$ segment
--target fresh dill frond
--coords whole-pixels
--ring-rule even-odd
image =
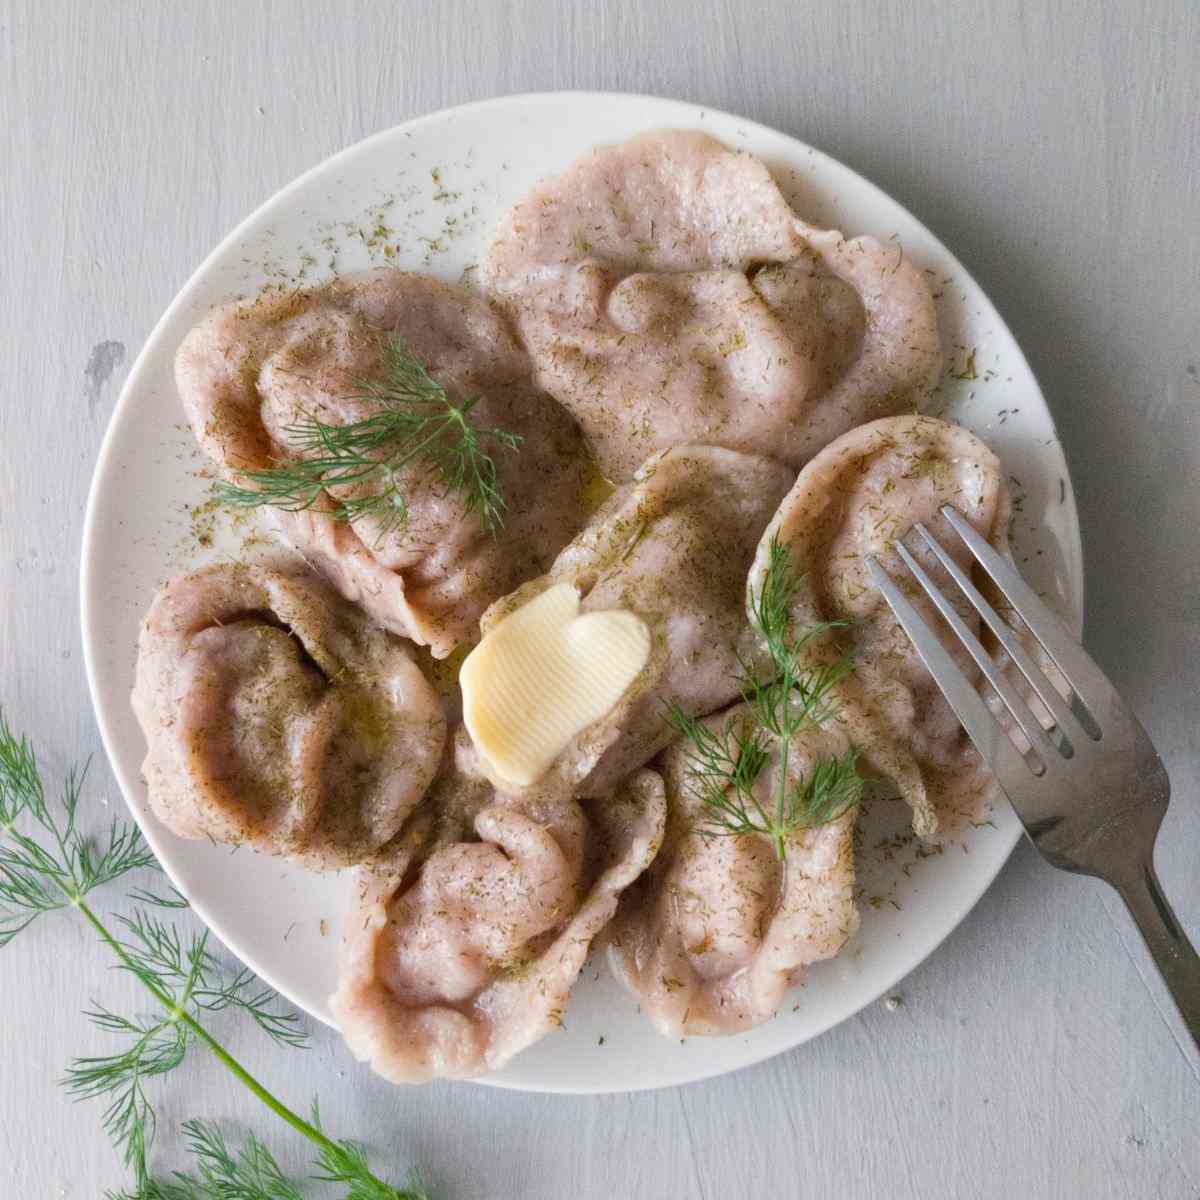
[[[254,1135],[249,1135],[235,1155],[216,1126],[209,1122],[193,1119],[184,1122],[183,1127],[189,1149],[195,1159],[198,1178],[179,1173],[175,1176],[176,1183],[191,1186],[194,1196],[221,1200],[304,1200],[303,1194],[297,1185],[286,1177],[268,1147]],[[164,1200],[175,1200],[168,1192]]]
[[[370,1171],[365,1149],[359,1143],[349,1140],[337,1140],[329,1137],[327,1144],[321,1147],[316,1164],[322,1171],[313,1178],[325,1182],[347,1185],[346,1200],[430,1200],[429,1194],[415,1174],[406,1189],[397,1189],[377,1179]],[[314,1098],[310,1120],[315,1129],[325,1134],[318,1101]]]
[[[794,789],[797,822],[809,828],[831,823],[861,801],[866,782],[858,772],[859,749],[852,747],[841,756],[824,758],[817,762],[802,786]]]
[[[772,820],[754,793],[754,787],[770,759],[770,750],[765,733],[733,715],[721,730],[715,730],[681,708],[674,700],[668,707],[665,719],[679,734],[687,747],[688,760],[686,785],[692,798],[702,804],[707,813],[706,823],[714,827],[714,832],[738,833],[767,832]]]
[[[768,547],[768,565],[758,590],[751,598],[750,609],[751,623],[763,638],[773,660],[777,662],[788,656],[787,637],[791,622],[791,606],[804,575],[794,567],[789,549],[780,542],[777,537],[772,537]]]
[[[847,623],[843,621],[823,622],[792,633],[792,605],[802,580],[788,549],[773,537],[768,547],[768,567],[749,605],[750,622],[765,648],[770,667],[763,671],[739,656],[738,687],[745,710],[730,717],[722,729],[715,729],[684,711],[676,702],[669,705],[664,718],[681,737],[687,758],[686,787],[706,811],[705,829],[723,835],[761,834],[770,838],[780,859],[786,858],[786,837],[802,828],[814,827],[836,819],[861,798],[863,783],[857,772],[858,751],[852,748],[840,757],[821,758],[806,778],[789,780],[791,741],[806,725],[818,727],[838,716],[839,707],[832,689],[854,669],[850,654],[822,660],[806,653],[814,642]],[[755,786],[772,759],[772,745],[777,763],[769,800],[761,799]]]
[[[128,893],[129,899],[141,903],[163,908],[184,909],[190,907],[188,901],[172,886],[168,885],[169,895],[164,895],[159,892],[144,888],[137,888]]]
[[[232,1151],[218,1128],[210,1122],[193,1119],[182,1123],[187,1145],[195,1161],[196,1174],[176,1171],[170,1179],[157,1179],[145,1175],[137,1180],[135,1191],[108,1194],[108,1200],[304,1200],[304,1194],[295,1182],[285,1176],[273,1155],[263,1142],[250,1134],[236,1153]]]
[[[73,1060],[62,1082],[73,1099],[107,1099],[102,1119],[106,1131],[128,1166],[138,1167],[154,1134],[154,1110],[144,1090],[145,1083],[180,1066],[198,1033],[193,1023],[182,1019],[186,1015],[198,1020],[203,1013],[231,1010],[247,1014],[263,1032],[281,1044],[303,1049],[309,1043],[297,1015],[278,1006],[278,996],[244,967],[230,976],[208,950],[208,931],[184,937],[175,926],[140,908],[114,918],[120,932],[109,933],[111,947],[118,951],[117,967],[133,976],[158,998],[164,1013],[156,1018],[128,1018],[97,1004],[85,1014],[102,1031],[125,1039],[127,1045],[111,1054]]]
[[[182,1127],[195,1164],[194,1173],[177,1171],[170,1179],[140,1178],[134,1191],[108,1195],[108,1200],[304,1200],[308,1194],[297,1180],[287,1178],[268,1146],[250,1134],[235,1153],[219,1129],[211,1122],[191,1118]],[[352,1143],[331,1143],[334,1150],[322,1153],[317,1164],[329,1173],[310,1176],[313,1181],[346,1184],[345,1200],[429,1200],[428,1193],[417,1183],[402,1191],[391,1187],[371,1174],[362,1150]]]
[[[205,1021],[209,1014],[228,1010],[245,1014],[277,1043],[300,1048],[308,1042],[295,1014],[279,1008],[277,995],[243,967],[230,975],[208,950],[207,933],[187,936],[143,906],[107,925],[86,898],[90,892],[135,870],[158,865],[136,828],[114,821],[103,838],[93,842],[76,825],[86,771],[69,773],[59,805],[52,810],[31,745],[12,731],[0,709],[0,947],[8,943],[44,913],[70,908],[81,915],[122,970],[136,978],[156,1003],[161,1015],[128,1017],[95,1003],[86,1014],[95,1026],[125,1043],[112,1054],[75,1059],[62,1082],[75,1099],[104,1099],[103,1125],[134,1175],[135,1191],[109,1195],[112,1200],[300,1200],[302,1190],[284,1177],[263,1144],[251,1136],[235,1157],[214,1127],[193,1120],[183,1125],[200,1174],[153,1178],[146,1164],[157,1121],[145,1084],[178,1068],[193,1045],[202,1045],[275,1115],[315,1146],[322,1178],[348,1184],[350,1200],[427,1200],[423,1190],[398,1191],[371,1173],[364,1151],[356,1143],[337,1140],[289,1108],[244,1068],[213,1035]],[[182,896],[137,889],[130,896],[140,905],[169,910],[187,906]]]
[[[0,949],[41,915],[74,905],[95,889],[118,880],[129,872],[153,865],[157,862],[135,827],[119,821],[111,823],[105,837],[96,842],[82,835],[76,826],[77,811],[88,768],[68,772],[60,802],[61,815],[48,805],[36,759],[26,738],[14,736],[5,716],[0,710]],[[23,818],[31,833],[17,823]]]
[[[308,1048],[308,1038],[296,1013],[278,1007],[278,994],[263,985],[248,968],[242,967],[229,978],[208,949],[208,930],[192,936],[185,946],[176,927],[165,923],[139,908],[130,916],[118,916],[116,920],[129,936],[120,939],[127,956],[119,965],[145,982],[152,982],[174,995],[179,1003],[189,1004],[204,1012],[237,1011],[250,1017],[261,1030],[278,1043],[298,1048]]]
[[[470,397],[457,405],[395,334],[381,339],[382,378],[363,382],[351,398],[369,402],[378,409],[366,418],[344,425],[330,425],[311,415],[284,430],[296,455],[271,468],[244,473],[246,486],[218,483],[217,496],[227,504],[246,507],[272,506],[288,511],[302,511],[320,502],[327,503],[334,518],[350,522],[369,517],[376,521],[381,535],[400,529],[408,520],[408,505],[400,484],[403,468],[418,460],[434,471],[449,490],[461,494],[467,513],[477,513],[484,528],[493,535],[502,525],[507,506],[499,486],[496,465],[487,448],[517,450],[523,438],[500,428],[479,429],[468,419],[480,397]],[[369,485],[368,492],[343,499],[328,495],[330,488]]]
[[[819,726],[837,715],[837,705],[830,695],[834,686],[853,670],[853,659],[848,653],[830,661],[809,662],[809,646],[831,632],[846,627],[846,620],[819,622],[792,634],[792,605],[804,575],[793,566],[789,549],[773,537],[768,546],[768,565],[760,585],[749,606],[751,623],[767,650],[770,666],[765,674],[740,658],[741,673],[738,682],[742,698],[755,712],[760,723],[780,739],[798,730],[807,721]]]
[[[800,668],[798,659],[805,645],[828,630],[839,626],[841,622],[830,622],[808,629],[791,644],[788,655],[771,658],[772,671],[764,675],[745,660],[740,660],[741,673],[737,680],[742,700],[753,710],[759,722],[777,737],[790,736],[807,722],[818,726],[837,716],[839,707],[831,689],[854,670],[850,655]]]
[[[703,831],[720,836],[766,835],[782,860],[786,858],[786,838],[802,829],[816,827],[833,821],[861,800],[864,783],[857,770],[859,751],[852,747],[844,755],[819,759],[807,776],[790,782],[782,761],[773,789],[775,801],[761,799],[755,787],[771,759],[771,740],[764,730],[734,715],[719,729],[714,729],[673,704],[668,708],[666,720],[681,735],[687,760],[684,784],[691,798],[704,808]]]
[[[62,1082],[69,1094],[76,1100],[103,1098],[107,1100],[102,1116],[102,1124],[109,1138],[121,1153],[124,1164],[141,1173],[156,1128],[154,1109],[144,1089],[144,1082],[173,1070],[181,1064],[187,1052],[189,1037],[186,1027],[168,1018],[127,1018],[96,1005],[87,1015],[93,1024],[107,1032],[127,1037],[128,1043],[124,1049],[113,1054],[75,1059],[70,1065]]]

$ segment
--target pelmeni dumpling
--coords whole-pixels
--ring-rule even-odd
[[[642,1012],[668,1037],[737,1033],[767,1020],[778,1011],[786,991],[807,964],[836,955],[859,924],[854,895],[853,835],[858,806],[852,805],[826,824],[798,830],[786,838],[786,858],[781,861],[770,838],[754,833],[735,836],[716,833],[694,779],[689,747],[680,743],[667,748],[660,760],[668,802],[667,836],[653,866],[624,897],[609,939],[609,960],[615,974],[637,998]],[[818,726],[806,726],[789,741],[788,783],[803,784],[821,761],[846,755],[863,734],[851,714]],[[771,809],[779,771],[777,751],[754,787],[761,804]],[[709,718],[704,724],[720,737],[730,721],[752,720],[745,707]]]
[[[348,598],[362,606],[382,625],[444,656],[470,635],[487,604],[543,570],[584,521],[588,483],[595,477],[570,414],[532,383],[529,363],[500,316],[485,299],[427,276],[385,269],[216,309],[186,337],[176,357],[176,381],[197,441],[227,479],[242,484],[246,472],[267,470],[326,450],[297,448],[297,426],[314,418],[329,426],[343,426],[378,415],[382,407],[366,385],[385,381],[388,339],[397,339],[459,405],[475,398],[468,420],[477,431],[499,428],[523,439],[518,450],[481,441],[496,467],[496,487],[507,506],[502,527],[489,532],[476,511],[420,455],[390,476],[338,484],[306,508],[267,510],[288,541]],[[394,482],[407,505],[407,519],[400,524],[369,513],[344,522],[333,518],[333,502],[354,502]]]
[[[941,372],[941,353],[934,303],[922,274],[896,243],[816,229],[796,217],[762,163],[696,131],[662,131],[596,149],[536,188],[506,216],[485,268],[487,284],[512,317],[535,363],[538,382],[577,416],[606,476],[627,481],[650,454],[684,443],[708,443],[779,458],[796,468],[837,436],[865,420],[915,408],[925,399]]]
[[[687,713],[703,715],[727,706],[738,696],[739,655],[752,660],[759,647],[744,618],[745,579],[762,531],[793,478],[791,471],[775,460],[714,447],[681,446],[657,455],[642,466],[633,482],[618,490],[553,564],[548,573],[495,604],[480,622],[485,641],[474,653],[485,651],[489,632],[536,597],[565,584],[578,591],[582,615],[618,612],[649,632],[649,649],[643,666],[610,710],[568,739],[545,774],[576,794],[601,796],[654,755],[673,735],[663,719],[667,703],[675,700]],[[534,694],[522,714],[528,721],[549,720],[554,714],[539,714],[540,694]],[[506,772],[488,761],[486,743],[480,743],[482,768],[501,783]],[[586,690],[594,685],[589,672],[572,675],[572,686]],[[470,686],[477,690],[489,687],[487,677],[471,672]],[[562,700],[547,689],[545,703],[560,705]],[[468,719],[477,699],[466,696]]]
[[[562,1023],[569,994],[596,936],[612,918],[620,893],[648,866],[661,842],[666,812],[661,779],[651,771],[637,772],[610,796],[584,807],[561,791],[531,788],[520,795],[499,794],[475,769],[469,740],[459,737],[454,758],[410,830],[397,841],[388,864],[359,873],[357,901],[346,923],[338,988],[330,1005],[352,1053],[393,1083],[422,1082],[435,1077],[464,1078],[491,1071]]]
[[[764,534],[749,581],[751,592],[762,583],[773,539],[786,547],[803,578],[791,612],[796,629],[829,620],[848,619],[848,628],[812,643],[807,652],[812,662],[851,646],[857,667],[847,686],[849,704],[877,729],[864,748],[884,762],[883,772],[897,781],[914,811],[914,827],[923,835],[977,812],[991,781],[955,716],[867,573],[865,557],[872,554],[907,590],[932,628],[941,628],[940,619],[896,555],[891,543],[923,521],[964,568],[971,568],[971,555],[940,514],[941,506],[952,503],[995,546],[1006,552],[1011,503],[996,455],[967,429],[934,418],[912,415],[878,420],[839,437],[804,468]],[[935,558],[914,537],[907,544],[968,622],[978,628],[978,617]],[[976,669],[947,629],[943,640],[971,677]]]
[[[156,596],[142,628],[132,703],[149,745],[144,767],[151,807],[162,822],[179,836],[243,844],[320,868],[338,867],[367,860],[397,833],[431,784],[441,761],[446,729],[441,705],[405,643],[368,622],[315,576],[225,563],[177,577]]]

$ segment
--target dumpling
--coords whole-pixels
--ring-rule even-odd
[[[796,469],[835,437],[863,421],[918,407],[940,375],[941,353],[934,303],[922,275],[895,244],[817,229],[797,219],[762,163],[695,131],[649,133],[590,153],[557,177],[540,184],[506,216],[485,268],[488,285],[510,313],[536,365],[537,381],[577,416],[606,476],[624,482],[653,453],[681,443],[708,443],[780,458]]]
[[[556,402],[532,385],[528,360],[495,310],[484,299],[423,275],[387,269],[335,280],[319,288],[276,295],[215,310],[182,342],[176,361],[176,380],[199,444],[228,480],[244,483],[246,472],[266,470],[304,456],[297,446],[297,423],[316,418],[326,425],[342,426],[375,416],[382,408],[367,386],[385,379],[388,339],[397,339],[459,405],[477,397],[469,422],[478,431],[500,429],[524,439],[517,450],[482,440],[496,467],[496,487],[507,505],[502,528],[492,530],[421,456],[399,469],[392,478],[407,505],[407,520],[367,513],[342,522],[332,516],[333,501],[352,504],[389,483],[378,476],[334,485],[308,507],[269,510],[287,539],[347,597],[363,606],[380,624],[445,656],[472,631],[487,605],[545,567],[586,518],[586,491],[594,476],[575,422]]]
[[[752,660],[759,648],[745,621],[745,583],[759,538],[794,476],[778,461],[715,447],[683,446],[659,454],[642,466],[633,482],[618,490],[556,560],[548,573],[500,601],[485,614],[481,626],[485,636],[494,625],[552,586],[566,582],[579,590],[583,613],[616,610],[633,613],[650,629],[649,661],[610,712],[574,737],[555,760],[546,778],[557,778],[565,789],[591,796],[607,794],[619,780],[647,762],[672,736],[663,716],[672,699],[691,715],[705,715],[728,705],[738,696],[739,655]]]
[[[772,539],[786,547],[803,577],[791,617],[797,629],[837,618],[851,621],[838,636],[812,642],[807,652],[817,661],[848,643],[855,654],[856,670],[846,683],[849,701],[876,730],[867,748],[886,762],[882,771],[897,781],[914,811],[914,828],[923,835],[976,812],[991,781],[951,709],[867,573],[865,557],[872,554],[905,587],[931,628],[943,630],[945,644],[971,678],[978,672],[892,550],[892,542],[922,521],[965,569],[972,568],[971,554],[939,513],[944,504],[955,505],[984,537],[1005,553],[1012,504],[995,454],[967,429],[933,418],[913,415],[877,420],[839,437],[804,468],[764,534],[748,585],[757,588],[766,570]],[[915,539],[908,545],[970,626],[978,628],[978,617],[932,554]]]
[[[436,787],[429,808],[437,813],[434,830],[426,809],[414,819],[414,828],[399,840],[392,863],[360,872],[358,900],[348,919],[341,954],[340,984],[330,1003],[351,1052],[393,1083],[422,1082],[435,1077],[464,1078],[494,1070],[561,1023],[571,988],[582,968],[592,941],[613,916],[620,893],[648,866],[661,841],[666,811],[661,779],[651,771],[638,772],[611,796],[584,809],[562,791],[532,789],[519,796],[499,794],[474,770],[469,740],[459,738],[454,761]]]
[[[260,567],[219,564],[178,577],[157,595],[142,627],[132,704],[149,745],[143,769],[154,814],[178,836],[243,844],[322,869],[365,861],[396,835],[433,781],[442,757],[446,726],[440,703],[403,642],[370,624],[319,580]]]
[[[609,938],[609,963],[660,1033],[670,1037],[738,1033],[761,1023],[777,1013],[786,991],[806,965],[835,956],[859,924],[855,902],[853,836],[858,806],[852,806],[826,823],[787,836],[785,862],[780,860],[770,839],[755,833],[736,836],[713,833],[706,808],[691,779],[688,747],[676,743],[660,757],[668,804],[667,835],[653,866],[624,897]],[[808,725],[790,740],[788,781],[803,782],[822,759],[845,756],[860,730],[844,718],[819,728]],[[754,787],[763,805],[771,806],[778,769],[776,756]],[[729,722],[745,718],[744,708],[710,718],[704,723],[719,736]]]

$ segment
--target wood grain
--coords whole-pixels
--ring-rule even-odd
[[[0,328],[0,701],[37,742],[51,771],[98,747],[78,649],[76,558],[90,471],[123,377],[151,325],[201,257],[246,212],[312,163],[364,135],[428,110],[509,91],[602,87],[678,96],[742,113],[813,142],[866,174],[916,212],[961,256],[1009,320],[1051,399],[1079,492],[1088,567],[1088,643],[1137,707],[1170,765],[1176,798],[1160,841],[1159,869],[1186,925],[1200,935],[1200,536],[1200,329],[1197,325],[1200,9],[1190,0],[1122,5],[961,0],[952,6],[783,0],[693,3],[506,2],[114,4],[0,3]],[[894,1011],[879,1004],[814,1043],[752,1070],[686,1089],[593,1099],[528,1096],[457,1084],[396,1092],[351,1064],[337,1040],[319,1029],[307,1057],[274,1051],[244,1028],[232,1032],[233,1048],[299,1106],[319,1083],[324,1111],[339,1131],[361,1135],[390,1166],[418,1165],[441,1197],[690,1196],[1147,1198],[1200,1197],[1199,1077],[1180,1053],[1138,972],[1125,919],[1097,885],[1051,872],[1023,847],[976,910],[902,988]],[[0,1166],[3,1195],[91,1199],[122,1179],[93,1107],[71,1108],[54,1082],[68,1057],[103,1045],[77,1012],[92,994],[136,1009],[129,983],[109,975],[82,929],[62,917],[4,951],[0,966]],[[198,1114],[265,1131],[289,1164],[303,1156],[212,1063],[197,1054],[165,1093],[159,1163],[179,1162],[174,1122]],[[120,803],[100,761],[91,776],[96,802]]]

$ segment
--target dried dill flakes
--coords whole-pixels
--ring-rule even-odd
[[[192,506],[189,511],[190,519],[190,534],[197,546],[208,549],[212,545],[217,513],[220,508],[220,502],[214,497],[203,503]]]
[[[433,201],[441,203],[451,203],[461,198],[461,191],[454,191],[447,188],[442,180],[440,168],[435,167],[430,170],[430,176],[434,186]]]
[[[474,225],[479,206],[475,203],[441,216],[439,229],[429,232],[430,201],[444,209],[462,202],[464,193],[445,184],[442,167],[432,167],[428,173],[432,191],[416,181],[383,193],[380,198],[364,207],[356,217],[323,220],[315,226],[311,242],[300,242],[290,256],[277,257],[266,253],[259,259],[245,258],[246,266],[255,266],[266,277],[292,287],[302,286],[318,268],[336,275],[342,268],[342,251],[359,244],[370,262],[382,265],[397,264],[416,247],[423,250],[423,264],[428,266],[434,257],[448,251],[452,243]]]
[[[976,348],[971,348],[967,353],[961,371],[949,373],[951,378],[962,381],[974,381],[979,378],[976,366]]]

